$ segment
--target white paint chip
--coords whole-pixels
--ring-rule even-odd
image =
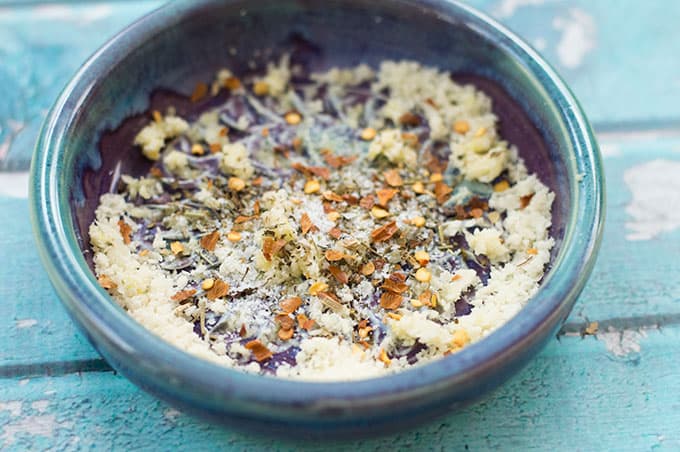
[[[640,341],[647,336],[645,330],[618,330],[610,326],[606,331],[601,331],[596,334],[596,338],[604,344],[608,351],[617,357],[625,357],[631,354],[640,352],[641,350]]]
[[[680,228],[680,176],[680,161],[658,159],[627,169],[624,174],[624,181],[632,193],[632,199],[626,207],[626,212],[631,218],[626,223],[627,232],[626,240],[649,240],[663,233]]]
[[[33,327],[33,326],[37,325],[38,321],[34,319],[21,319],[23,320],[19,320],[15,321],[15,323],[16,327],[21,329]]]
[[[5,196],[15,198],[28,198],[29,176],[29,172],[0,172],[0,197]]]
[[[173,408],[169,408],[164,411],[163,415],[165,419],[171,422],[174,422],[182,413],[179,411]]]
[[[523,7],[530,6],[535,6],[543,4],[545,0],[502,0],[493,10],[493,15],[499,18],[503,19],[508,18],[514,15],[517,10]]]
[[[39,18],[58,21],[73,22],[82,25],[88,25],[107,18],[114,12],[110,5],[89,5],[77,9],[66,5],[40,5],[35,8],[36,14]]]
[[[559,60],[562,66],[568,69],[575,69],[579,67],[588,53],[594,49],[596,44],[596,27],[594,19],[588,14],[582,10],[577,8],[570,9],[567,17],[556,17],[553,22],[553,27],[562,33],[556,49]]]
[[[547,47],[547,42],[545,38],[541,38],[539,37],[533,41],[533,45],[536,50],[541,51],[545,50]]]
[[[22,401],[9,401],[7,402],[0,402],[0,412],[4,411],[8,411],[11,417],[16,417],[20,415],[22,411]]]
[[[49,406],[49,400],[38,400],[31,403],[31,407],[35,410],[42,413],[46,411],[48,406]]]
[[[16,442],[17,436],[23,435],[34,436],[53,437],[55,430],[62,428],[70,428],[73,424],[70,422],[58,422],[55,414],[45,415],[27,416],[20,419],[15,422],[6,423],[3,428],[3,432],[0,437],[3,441],[2,446],[10,446]]]
[[[601,154],[604,158],[617,157],[621,155],[622,153],[619,145],[611,143],[600,143],[600,146],[599,146]]]
[[[23,386],[27,385],[30,381],[30,379],[23,379],[19,381],[19,386]]]

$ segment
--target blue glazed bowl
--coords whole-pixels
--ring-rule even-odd
[[[54,286],[72,318],[112,366],[140,386],[184,410],[224,424],[245,426],[287,435],[314,434],[328,435],[369,434],[402,428],[469,403],[501,384],[533,357],[565,320],[591,271],[602,231],[604,196],[603,170],[593,133],[576,99],[550,66],[524,42],[497,23],[466,6],[449,1],[292,0],[174,2],[145,17],[116,36],[86,62],[61,95],[44,124],[33,161],[31,188],[32,219],[40,253]],[[277,54],[293,48],[315,69],[406,58],[451,71],[481,85],[494,98],[496,112],[501,118],[501,132],[518,146],[530,170],[537,173],[556,194],[552,232],[557,241],[550,269],[537,293],[519,315],[485,339],[439,361],[387,377],[348,383],[311,383],[251,375],[224,368],[192,356],[158,339],[127,315],[97,283],[90,268],[87,228],[100,194],[108,191],[115,171],[139,171],[139,153],[126,142],[100,153],[100,143],[125,120],[148,111],[152,92],[160,86],[188,94],[198,80],[209,80],[219,66],[244,70],[250,60],[262,66],[270,52]]]

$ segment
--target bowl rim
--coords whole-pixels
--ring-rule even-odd
[[[86,264],[69,226],[68,189],[58,181],[66,148],[64,136],[83,102],[98,78],[106,76],[107,70],[121,60],[138,45],[197,9],[212,4],[205,1],[166,4],[123,30],[101,47],[80,69],[63,91],[44,122],[31,165],[30,202],[32,222],[41,258],[56,289],[70,313],[95,336],[102,337],[147,369],[156,368],[167,372],[167,381],[155,383],[177,388],[180,384],[207,385],[215,392],[217,403],[241,402],[237,411],[246,412],[243,401],[257,406],[313,406],[317,409],[394,401],[417,397],[437,387],[448,387],[494,371],[495,363],[510,361],[514,354],[539,337],[544,336],[566,317],[591,272],[602,235],[605,197],[602,163],[594,134],[578,102],[568,87],[546,61],[526,43],[498,22],[468,6],[451,0],[395,0],[439,12],[444,16],[462,18],[527,66],[549,96],[573,145],[573,158],[567,160],[569,182],[573,195],[565,235],[548,277],[522,311],[487,337],[455,354],[415,368],[376,378],[346,382],[313,382],[255,375],[218,365],[189,354],[160,339],[122,310],[98,284]]]

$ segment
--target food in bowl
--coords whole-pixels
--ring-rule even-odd
[[[537,290],[549,262],[554,241],[550,234],[553,194],[534,174],[529,174],[515,147],[499,136],[490,98],[474,86],[458,84],[452,74],[409,61],[384,61],[376,71],[365,65],[310,74],[285,56],[263,74],[236,75],[222,69],[211,84],[198,83],[190,100],[205,107],[196,115],[181,118],[172,110],[155,112],[133,141],[153,164],[141,178],[122,174],[117,192],[103,195],[89,231],[98,281],[132,317],[163,339],[197,356],[249,372],[312,380],[344,380],[374,377],[419,365],[458,351],[484,337],[514,316]]]

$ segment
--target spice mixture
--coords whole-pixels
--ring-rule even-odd
[[[285,57],[277,64],[270,64],[265,74],[237,77],[228,70],[220,71],[212,85],[198,84],[190,99],[196,103],[226,92],[225,101],[193,118],[180,118],[172,111],[156,112],[133,142],[153,164],[148,174],[140,178],[122,175],[118,193],[103,194],[90,233],[98,282],[138,321],[161,338],[193,354],[249,372],[315,380],[340,380],[366,378],[406,369],[458,351],[485,336],[515,315],[537,290],[555,242],[550,237],[552,192],[526,169],[516,150],[499,136],[490,98],[473,86],[457,84],[450,74],[412,62],[385,62],[375,71],[365,65],[308,75]]]

